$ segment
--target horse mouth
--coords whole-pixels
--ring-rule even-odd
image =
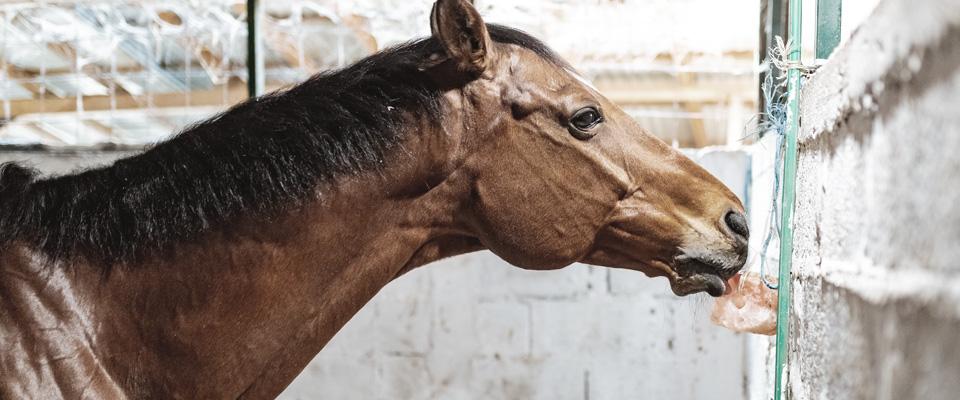
[[[732,269],[702,260],[691,258],[677,261],[675,278],[671,280],[671,288],[676,295],[681,296],[685,296],[696,293],[705,292],[713,297],[719,297],[726,293],[729,288],[727,281],[738,269]]]

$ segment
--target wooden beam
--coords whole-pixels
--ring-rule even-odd
[[[719,104],[727,102],[731,98],[739,98],[751,105],[755,104],[756,92],[754,77],[741,79],[701,82],[694,84],[685,84],[672,80],[598,80],[594,82],[597,87],[607,98],[621,106],[654,105],[671,105],[683,103]]]
[[[708,139],[704,123],[702,118],[693,118],[688,120],[689,122],[694,143],[694,147],[699,148],[707,145]],[[693,74],[687,73],[682,73],[677,77],[682,88],[692,88],[696,87],[696,78]],[[686,111],[692,113],[698,113],[702,112],[704,102],[700,101],[688,101],[684,100],[681,104]],[[724,100],[730,95],[722,92],[718,94],[725,95]]]
[[[232,80],[224,96],[224,88],[221,86],[206,90],[190,92],[190,106],[203,106],[233,104],[247,98],[247,91],[244,83],[237,80]],[[11,116],[15,117],[20,115],[47,112],[61,112],[76,111],[77,102],[75,97],[59,98],[48,96],[45,100],[31,99],[10,101]],[[158,108],[167,107],[182,107],[186,105],[186,93],[153,94],[153,106]],[[116,109],[132,109],[146,107],[145,96],[134,97],[123,93],[116,93]],[[83,98],[83,104],[84,110],[91,111],[112,109],[110,96],[92,96]]]

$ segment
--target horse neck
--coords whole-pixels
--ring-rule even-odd
[[[356,312],[390,281],[410,269],[433,260],[478,249],[480,244],[463,236],[453,222],[462,187],[460,179],[448,177],[430,188],[412,188],[404,182],[421,183],[436,174],[431,165],[410,161],[386,174],[372,173],[344,179],[323,191],[322,199],[271,221],[242,221],[191,244],[182,245],[162,259],[114,271],[97,291],[104,294],[97,314],[111,327],[98,342],[111,347],[100,354],[132,353],[137,357],[112,357],[110,368],[124,381],[137,382],[144,376],[160,384],[143,391],[202,398],[277,395]],[[411,154],[429,150],[406,147]]]

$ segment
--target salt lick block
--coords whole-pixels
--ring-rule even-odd
[[[716,300],[711,315],[711,321],[720,326],[739,332],[745,332],[764,335],[774,335],[776,331],[777,305],[777,292],[765,286],[761,280],[759,275],[754,273],[738,274],[728,280],[728,288],[725,294]]]

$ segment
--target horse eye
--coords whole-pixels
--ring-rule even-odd
[[[603,116],[595,107],[587,107],[576,112],[570,119],[569,123],[572,134],[579,139],[584,140],[591,138],[595,135],[591,130],[601,123],[603,122]]]

